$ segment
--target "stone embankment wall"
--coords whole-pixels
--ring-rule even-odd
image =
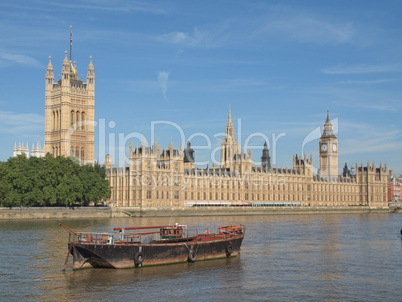
[[[224,216],[257,215],[266,215],[315,214],[357,214],[380,213],[389,213],[389,208],[376,208],[374,209],[367,206],[357,206],[355,207],[352,206],[348,207],[186,207],[166,209],[149,208],[138,211],[132,211],[134,217],[161,217],[178,216],[176,217],[185,216],[219,216],[226,215]]]
[[[134,208],[118,207],[114,208],[104,207],[85,207],[67,208],[63,207],[13,208],[0,208],[0,220],[21,219],[64,219],[103,218],[126,217],[164,217],[217,216],[264,215],[282,215],[291,214],[295,215],[302,214],[357,214],[380,213],[389,213],[391,209],[385,208],[377,208],[375,209],[364,206],[358,206],[354,207],[190,207],[168,208]]]
[[[106,207],[77,207],[73,208],[63,207],[43,207],[21,208],[0,208],[0,220],[19,219],[67,219],[90,218],[99,218],[122,217],[128,217],[128,215],[121,211]]]

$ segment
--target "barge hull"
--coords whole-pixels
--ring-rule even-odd
[[[87,263],[96,268],[130,268],[142,266],[148,266],[184,262],[192,262],[196,261],[236,256],[239,254],[243,236],[241,235],[234,237],[211,241],[190,241],[167,243],[152,243],[144,244],[140,243],[132,244],[101,244],[81,242],[73,242],[69,243],[69,249],[73,257],[73,269],[80,269]]]

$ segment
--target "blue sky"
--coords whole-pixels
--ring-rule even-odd
[[[189,137],[196,150],[196,159],[201,162],[211,161],[211,155],[220,145],[221,134],[225,129],[230,104],[236,133],[241,129],[240,144],[251,146],[254,161],[259,160],[264,137],[268,138],[275,166],[291,167],[293,154],[303,152],[313,155],[315,167],[319,165],[317,131],[324,124],[327,108],[337,125],[339,144],[339,165],[372,162],[385,164],[397,173],[402,173],[402,125],[401,120],[402,104],[402,1],[138,1],[0,1],[0,139],[0,160],[5,161],[11,156],[15,142],[36,143],[39,137],[44,142],[45,71],[51,55],[56,79],[60,74],[65,50],[69,50],[69,31],[72,24],[73,36],[72,58],[77,62],[78,73],[85,79],[90,56],[93,56],[96,78],[96,158],[103,163],[105,153],[111,153],[115,162],[125,160],[120,154],[126,152],[131,136],[135,145],[139,144],[143,135],[148,142],[153,137],[165,148],[171,140],[176,148],[180,147],[180,128],[186,141]],[[156,123],[154,135],[150,135],[152,122]],[[208,139],[212,145],[206,147]]]

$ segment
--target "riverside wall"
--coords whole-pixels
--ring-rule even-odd
[[[72,208],[64,207],[43,207],[21,208],[0,208],[0,220],[35,219],[68,219],[91,218],[100,218],[123,217],[130,217],[122,211],[111,208],[105,207],[76,207]]]
[[[73,208],[57,207],[23,208],[0,208],[0,220],[16,220],[21,219],[25,220],[42,219],[83,219],[88,218],[149,217],[176,217],[213,216],[224,216],[259,215],[280,215],[321,214],[358,214],[381,213],[390,213],[390,208],[371,208],[367,206],[347,207],[190,207],[168,208],[147,208],[111,207],[77,207]]]

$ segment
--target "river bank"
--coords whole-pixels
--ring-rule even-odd
[[[129,207],[77,207],[73,208],[59,207],[19,208],[0,208],[0,220],[11,220],[58,219],[106,218],[141,217],[186,217],[209,216],[230,216],[253,215],[285,215],[292,214],[296,215],[303,214],[358,214],[381,213],[388,213],[393,210],[389,208],[371,208],[367,206],[360,206],[356,207],[190,207],[168,208],[149,208]]]

